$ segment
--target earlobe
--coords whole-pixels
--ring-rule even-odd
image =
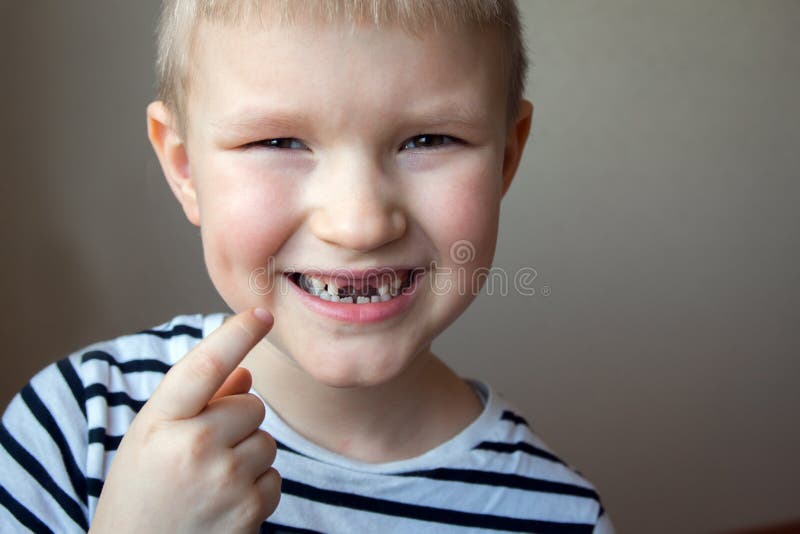
[[[173,119],[172,115],[162,101],[154,101],[147,106],[147,124],[148,136],[159,161],[165,177],[174,195],[181,205],[188,220],[195,226],[200,226],[200,217],[197,196],[196,185],[190,174],[189,167],[189,161],[184,140],[179,135],[173,125]]]
[[[502,173],[503,179],[502,195],[504,196],[508,190],[515,175],[523,153],[528,136],[530,131],[534,106],[530,101],[524,99],[520,101],[518,114],[516,119],[509,129],[507,134]]]

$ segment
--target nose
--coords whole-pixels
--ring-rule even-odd
[[[344,248],[363,252],[373,250],[400,238],[406,232],[407,218],[394,193],[395,188],[380,165],[370,162],[364,157],[348,157],[319,170],[319,179],[314,181],[318,189],[314,195],[316,201],[308,222],[311,231],[321,240]]]

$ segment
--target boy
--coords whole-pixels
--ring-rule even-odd
[[[476,292],[457,283],[492,264],[501,200],[514,177],[530,127],[532,105],[521,98],[526,66],[515,5],[509,1],[253,1],[173,0],[165,2],[159,32],[160,99],[147,107],[148,133],[168,182],[190,222],[200,228],[208,273],[219,293],[236,315],[180,316],[151,330],[93,345],[40,372],[8,407],[2,426],[2,525],[10,530],[118,532],[328,532],[445,531],[612,532],[593,486],[548,451],[517,413],[485,384],[461,379],[430,351],[431,343],[473,300]],[[452,255],[454,243],[471,247],[468,260]]]

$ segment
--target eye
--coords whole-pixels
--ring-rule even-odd
[[[268,139],[252,142],[245,145],[247,148],[256,147],[262,147],[278,149],[307,149],[307,147],[300,141],[295,138],[276,138],[272,139]]]
[[[413,137],[404,142],[401,148],[405,150],[421,148],[436,148],[459,142],[456,138],[442,134],[422,134]]]

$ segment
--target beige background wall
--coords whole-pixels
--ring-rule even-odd
[[[496,265],[512,272],[527,266],[537,270],[536,295],[483,295],[436,346],[463,375],[484,377],[518,404],[547,442],[596,483],[621,533],[713,532],[800,516],[798,408],[800,404],[800,252],[800,2],[725,0],[626,1],[622,0],[522,1],[534,62],[529,93],[536,106],[532,138],[520,173],[505,202]],[[179,313],[224,310],[205,273],[198,232],[185,219],[170,194],[146,139],[144,109],[153,94],[152,57],[157,0],[0,2],[2,85],[0,228],[2,232],[0,405],[4,405],[37,369],[92,342],[152,326]]]

